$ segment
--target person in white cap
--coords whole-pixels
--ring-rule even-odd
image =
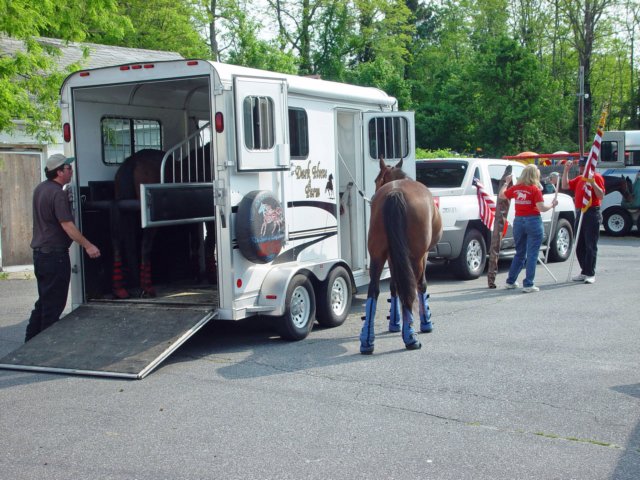
[[[37,281],[38,295],[26,329],[25,342],[58,321],[66,305],[70,281],[71,268],[69,254],[69,247],[74,240],[83,247],[90,258],[97,258],[101,255],[99,249],[87,239],[83,235],[75,225],[68,194],[62,188],[71,181],[73,170],[71,164],[75,159],[56,154],[49,157],[46,162],[45,175],[47,179],[39,184],[33,192],[33,237],[31,243],[33,254],[34,271]]]

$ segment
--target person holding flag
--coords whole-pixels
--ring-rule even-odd
[[[540,172],[535,164],[530,164],[525,167],[516,184],[508,187],[511,180],[511,176],[506,177],[504,184],[497,195],[501,199],[515,199],[515,218],[513,224],[513,231],[516,253],[512,260],[505,287],[510,290],[518,287],[517,278],[521,271],[526,264],[526,274],[523,284],[523,293],[530,293],[539,291],[538,287],[534,285],[535,271],[544,234],[541,212],[545,212],[555,207],[558,203],[557,199],[553,200],[551,205],[546,205],[542,194],[540,180]]]
[[[574,161],[567,161],[564,166],[562,178],[562,188],[574,191],[574,202],[576,210],[576,229],[578,233],[576,244],[576,256],[582,272],[571,280],[591,284],[595,283],[595,271],[602,215],[600,211],[601,202],[605,194],[604,177],[595,171],[595,163],[593,169],[589,170],[589,163],[585,168],[585,173],[569,180],[569,172]],[[582,215],[581,226],[579,220]]]

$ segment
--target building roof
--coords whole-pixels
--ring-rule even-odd
[[[41,37],[36,40],[43,45],[57,47],[61,52],[61,56],[56,63],[63,69],[76,62],[82,61],[83,68],[96,68],[143,61],[156,61],[182,59],[180,54],[173,52],[133,48],[86,43],[67,42],[63,40]],[[0,35],[0,54],[14,55],[18,52],[25,50],[24,41]],[[84,49],[88,49],[89,53],[88,58],[83,58]]]

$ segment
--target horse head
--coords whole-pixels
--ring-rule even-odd
[[[376,191],[385,184],[395,180],[403,179],[407,177],[406,173],[402,169],[403,160],[402,159],[394,166],[390,166],[386,164],[382,155],[380,155],[379,159],[380,171],[378,175],[375,180]]]

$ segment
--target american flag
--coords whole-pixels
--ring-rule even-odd
[[[596,170],[596,166],[599,158],[603,131],[607,115],[607,109],[605,108],[602,113],[599,124],[589,156],[584,169],[583,176],[585,179],[589,179],[593,178]],[[583,198],[582,212],[583,212],[590,207],[592,201],[593,189],[590,183],[585,182],[584,187],[585,192]]]
[[[477,177],[473,179],[473,184],[477,189],[477,195],[479,207],[479,212],[481,220],[491,232],[493,228],[495,217],[496,204],[491,197],[486,191],[484,187]]]

